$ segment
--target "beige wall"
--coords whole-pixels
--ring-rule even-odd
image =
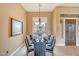
[[[22,8],[20,4],[0,4],[0,55],[4,55],[9,55],[23,43],[23,39],[24,39],[26,34],[31,34],[32,32],[32,17],[35,16],[39,16],[39,14],[37,13],[30,12],[26,13],[24,9]],[[57,44],[62,45],[66,44],[65,43],[64,40],[65,39],[61,37],[61,31],[60,18],[61,20],[60,16],[61,12],[63,14],[79,14],[79,8],[75,7],[56,7],[52,13],[47,12],[43,12],[42,11],[41,16],[45,16],[48,17],[48,32],[51,34],[55,35],[57,39]],[[23,22],[23,34],[21,35],[16,36],[12,37],[8,36],[10,35],[10,27],[11,23],[10,25],[10,19],[11,17],[21,21]],[[79,46],[79,41],[77,38],[77,42]],[[7,54],[6,53],[6,51],[9,51],[9,53]],[[27,17],[27,22],[26,20]],[[62,19],[64,20],[63,17]],[[78,30],[77,31],[78,33]]]
[[[60,19],[61,19],[63,20],[63,24],[64,22],[64,18],[61,18],[60,16],[60,14],[79,14],[79,7],[64,7],[58,6],[60,7],[56,7],[53,12],[52,15],[53,22],[52,20],[53,26],[53,32],[57,39],[57,44],[61,45],[65,45],[65,37],[63,37],[62,38],[61,32],[61,28]],[[63,26],[63,36],[64,36],[65,32],[64,34],[64,24]],[[79,40],[77,38],[77,42],[79,45]],[[68,18],[67,16],[66,18]],[[72,18],[74,18],[73,16]],[[78,32],[77,31],[77,33],[78,33]],[[77,37],[78,37],[78,36],[77,35]]]
[[[0,55],[5,55],[10,55],[14,50],[15,52],[15,48],[16,50],[23,42],[24,38],[26,34],[26,13],[24,9],[22,8],[20,4],[14,4],[10,3],[12,4],[0,4]],[[10,32],[10,24],[11,26],[10,21],[11,19],[9,18],[14,18],[23,22],[23,34],[21,35],[11,37],[9,36]],[[6,53],[6,51],[9,51],[9,53],[7,54]]]
[[[27,22],[27,34],[31,34],[32,32],[32,17],[37,16],[39,16],[39,13],[28,12],[28,13],[27,17],[28,15]],[[52,24],[51,13],[45,12],[44,12],[40,13],[41,18],[43,16],[49,17],[48,18],[48,33],[51,34],[52,34]]]

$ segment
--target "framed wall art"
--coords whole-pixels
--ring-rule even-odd
[[[13,18],[11,18],[11,36],[14,36],[19,35],[23,33],[23,22],[20,21]]]

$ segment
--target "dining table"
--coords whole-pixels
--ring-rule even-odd
[[[32,41],[34,45],[34,55],[37,56],[45,56],[46,49],[46,45],[48,42],[48,36],[43,36],[43,38],[40,34],[39,36],[33,36],[33,40]]]
[[[34,45],[34,55],[37,56],[45,56],[46,48],[46,43],[44,42],[35,42]]]
[[[35,39],[33,43],[34,45],[34,55],[37,56],[45,56],[46,48],[46,40],[43,38],[39,38]]]

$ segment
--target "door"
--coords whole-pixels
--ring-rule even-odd
[[[65,22],[65,45],[68,46],[76,46],[76,19],[66,19]]]

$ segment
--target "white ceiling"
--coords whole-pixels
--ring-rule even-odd
[[[53,11],[56,6],[68,6],[75,7],[79,7],[79,3],[61,3],[63,4],[59,3],[41,3],[40,6],[41,4],[40,8],[40,12],[49,12]],[[39,4],[37,3],[23,3],[21,4],[25,9],[26,11],[31,12],[39,12]]]

